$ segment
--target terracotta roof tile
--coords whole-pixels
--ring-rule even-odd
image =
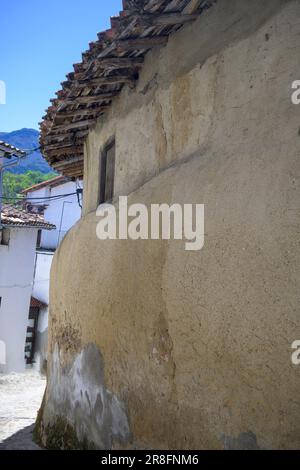
[[[43,215],[29,213],[24,210],[20,208],[17,208],[12,205],[4,204],[2,208],[1,218],[1,222],[3,226],[10,227],[27,227],[38,228],[46,230],[52,230],[56,229],[55,225],[45,222]]]
[[[49,306],[45,303],[39,300],[34,297],[31,297],[31,300],[30,307],[35,308],[45,308]]]

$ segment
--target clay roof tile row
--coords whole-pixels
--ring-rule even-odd
[[[45,221],[43,216],[39,214],[34,214],[30,213],[25,210],[15,206],[8,204],[4,204],[2,208],[1,217],[1,224],[6,227],[25,227],[42,229],[47,230],[52,230],[56,229],[56,226]]]
[[[6,142],[2,141],[0,141],[0,153],[3,153],[5,157],[10,157],[14,156],[23,157],[26,155],[26,152],[17,148],[10,144]]]

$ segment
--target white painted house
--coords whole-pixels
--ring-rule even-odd
[[[25,158],[26,153],[5,142],[0,141],[0,373],[15,372],[22,372],[25,368],[25,347],[28,331],[28,313],[31,300],[34,272],[35,253],[38,234],[41,229],[50,230],[56,227],[44,222],[43,216],[39,214],[32,214],[22,209],[3,204],[2,184],[4,171],[8,168],[17,165],[21,158]]]
[[[34,281],[32,294],[34,298],[44,305],[40,307],[34,358],[35,367],[43,372],[45,371],[47,358],[48,313],[50,278],[51,265],[55,251],[66,234],[76,223],[81,218],[81,196],[82,182],[74,182],[63,176],[59,176],[55,178],[25,189],[23,193],[26,197],[26,205],[30,210],[43,211],[45,220],[56,226],[56,229],[51,231],[46,230],[42,230],[40,234],[38,246],[35,255]]]
[[[44,213],[45,220],[56,226],[56,230],[50,232],[46,230],[42,232],[40,244],[42,248],[55,251],[58,246],[66,234],[81,217],[81,208],[78,201],[77,190],[82,188],[82,183],[71,181],[67,178],[63,176],[59,176],[55,178],[33,186],[24,190],[22,194],[26,196],[29,205],[36,206],[46,206]]]
[[[28,314],[30,306],[33,286],[35,262],[35,254],[38,234],[41,229],[46,230],[56,229],[54,225],[45,223],[42,215],[32,214],[10,205],[3,205],[1,215],[2,227],[0,231],[0,340],[2,353],[0,359],[0,373],[21,372],[25,370],[25,346],[28,328]]]

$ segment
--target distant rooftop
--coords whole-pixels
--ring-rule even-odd
[[[49,306],[45,303],[39,300],[32,296],[31,298],[31,302],[30,307],[33,308],[45,308]]]
[[[15,147],[14,146],[3,141],[0,141],[0,156],[2,152],[3,153],[5,157],[9,158],[13,156],[22,157],[26,156],[26,152]]]
[[[55,230],[56,226],[45,221],[43,216],[39,214],[33,214],[26,211],[20,208],[17,208],[12,205],[8,204],[4,204],[2,208],[1,219],[1,223],[6,227],[25,227],[42,229],[47,230]]]
[[[57,176],[57,177],[50,179],[40,183],[34,185],[30,187],[25,189],[20,193],[25,194],[27,194],[29,192],[36,191],[44,188],[49,186],[50,187],[54,187],[67,182],[69,181],[69,178],[68,178],[64,176]]]

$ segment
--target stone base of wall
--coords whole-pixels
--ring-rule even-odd
[[[56,347],[51,359],[51,368],[44,401],[37,420],[35,437],[38,443],[49,449],[108,449],[112,447],[114,441],[127,442],[130,436],[128,419],[124,405],[105,386],[103,370],[103,362],[99,349],[94,345],[87,345],[76,358],[72,365],[66,366],[62,365],[59,351]]]

